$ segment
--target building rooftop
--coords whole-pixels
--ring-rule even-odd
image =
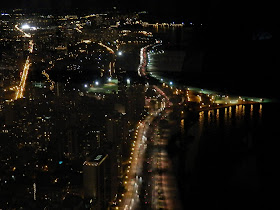
[[[83,165],[90,166],[97,166],[101,165],[103,161],[107,158],[108,155],[106,154],[107,155],[101,154],[94,156],[89,159],[90,160],[85,161]]]

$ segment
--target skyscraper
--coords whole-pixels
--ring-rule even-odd
[[[105,160],[107,159],[108,155],[100,154],[95,156],[84,162],[83,167],[83,180],[84,192],[84,196],[86,199],[90,199],[90,202],[94,205],[94,209],[105,209],[106,207],[106,184],[107,176],[105,164],[106,164]]]

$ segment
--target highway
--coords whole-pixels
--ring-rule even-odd
[[[140,77],[145,76],[146,76],[147,59],[147,48],[152,46],[153,45],[148,45],[146,46],[141,48],[140,51],[140,63],[138,69],[138,74]]]
[[[141,209],[180,209],[179,199],[173,197],[177,196],[175,180],[170,170],[168,173],[162,171],[167,167],[171,170],[172,168],[165,149],[167,142],[167,138],[159,138],[158,131],[159,133],[159,124],[160,120],[167,117],[168,112],[161,108],[151,113],[142,121],[138,123],[135,133],[135,137],[132,143],[131,154],[125,177],[124,185],[126,190],[118,201],[116,209],[130,210]],[[139,76],[146,76],[147,56],[147,48],[154,45],[148,45],[140,49],[140,63],[138,69]],[[169,107],[173,104],[169,101],[169,97],[159,87],[155,86],[149,87],[154,89],[156,95],[159,95],[166,100],[167,107]]]
[[[141,48],[140,51],[140,63],[138,67],[138,74],[141,78],[142,77],[147,75],[147,52],[148,48],[153,47],[158,47],[156,46],[161,45],[161,42],[154,44],[152,44],[148,45]]]
[[[165,109],[159,109],[154,112],[149,114],[143,121],[138,124],[135,138],[133,142],[130,159],[124,184],[126,191],[122,196],[116,208],[125,210],[136,209],[168,209],[173,210],[182,208],[179,197],[176,180],[172,169],[172,165],[167,153],[166,148],[168,143],[169,133],[168,127],[164,129],[159,125],[162,120],[168,120],[169,111],[168,107],[172,107],[172,103],[169,99],[171,91],[175,95],[180,95],[183,100],[179,104],[194,102],[197,104],[199,110],[218,108],[224,106],[230,106],[243,103],[256,103],[263,102],[263,99],[253,98],[249,99],[239,96],[231,96],[212,91],[189,87],[182,90],[175,87],[172,81],[164,82],[163,80],[161,85],[154,85],[149,87],[154,89],[156,95],[160,94],[165,100],[167,105]],[[156,45],[148,45],[140,49],[140,63],[138,69],[138,75],[147,79],[147,48],[151,47]],[[169,95],[166,94],[168,89]]]
[[[143,168],[144,157],[147,146],[147,139],[146,134],[149,128],[149,124],[153,121],[153,115],[150,115],[143,120],[143,121],[138,124],[134,141],[133,140],[131,151],[131,156],[129,162],[130,163],[127,169],[124,183],[126,191],[124,194],[122,194],[123,199],[120,199],[117,209],[126,209],[124,210],[133,209],[137,209],[139,206],[139,201],[140,188],[142,184],[143,180],[142,178]]]
[[[147,126],[150,128],[146,131],[147,145],[144,161],[142,167],[142,184],[140,194],[140,205],[138,209],[156,209],[177,210],[182,209],[180,203],[179,195],[177,190],[177,186],[175,177],[173,173],[171,161],[169,159],[166,149],[168,143],[169,133],[171,131],[163,127],[161,121],[168,121],[168,117],[171,110],[165,109],[153,114],[153,119]]]
[[[18,27],[18,25],[15,25],[15,29],[21,32],[22,34],[23,32],[23,37],[30,38],[31,38],[31,34],[26,33],[26,32]]]
[[[25,89],[26,81],[28,74],[30,66],[31,65],[29,56],[28,56],[25,63],[22,74],[21,73],[21,78],[19,86],[17,88],[15,99],[16,100],[20,98],[23,98],[23,94]]]
[[[16,94],[14,100],[25,97],[24,96],[24,92],[26,85],[26,81],[28,76],[29,70],[31,65],[30,56],[27,56],[27,58],[24,65],[23,70],[21,73],[20,79],[20,83],[19,84],[16,88]],[[19,32],[23,33],[23,37],[31,38],[31,36],[32,35],[28,34],[18,27],[18,25],[15,25],[16,30],[21,31]],[[28,50],[30,54],[33,53],[34,45],[33,39],[29,41],[29,46]]]
[[[119,200],[116,209],[131,210],[140,209],[181,209],[180,204],[179,197],[177,192],[176,183],[172,170],[172,166],[165,148],[167,144],[168,136],[168,130],[161,134],[159,133],[160,128],[159,124],[160,120],[167,118],[169,112],[162,109],[160,109],[149,115],[142,121],[138,124],[135,137],[133,141],[129,163],[130,163],[126,171],[124,184],[126,191]]]

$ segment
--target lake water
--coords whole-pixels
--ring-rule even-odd
[[[203,111],[195,114],[191,114],[181,122],[181,132],[174,136],[170,152],[178,180],[182,202],[185,209],[226,209],[272,209],[277,200],[275,193],[276,173],[279,158],[278,143],[280,138],[279,125],[280,114],[279,103],[265,103],[250,105],[240,105],[208,111]],[[202,88],[208,88],[238,95],[256,96],[279,99],[277,86],[278,80],[269,69],[263,72],[245,71],[241,68],[228,72],[225,65],[225,72],[202,72],[197,65],[200,61],[191,59],[197,69],[185,69],[185,63],[195,50],[191,42],[194,34],[187,30],[165,30],[157,31],[156,35],[161,35],[168,44],[159,48],[159,52],[164,49],[164,53],[153,54],[148,68],[154,75],[173,81],[178,84],[191,85]],[[188,59],[182,61],[181,55]],[[188,46],[192,53],[188,53]],[[179,70],[182,65],[182,71]]]
[[[266,103],[268,104],[240,105],[214,110],[198,112],[196,117],[187,118],[181,122],[182,127],[181,133],[176,135],[180,146],[176,149],[176,154],[173,158],[182,198],[185,209],[200,209],[213,207],[216,209],[238,209],[245,207],[250,209],[260,207],[267,209],[272,205],[275,197],[273,191],[276,179],[275,175],[279,154],[277,147],[280,136],[278,130],[280,115],[278,108],[280,104]]]
[[[209,40],[205,41],[203,37],[206,34],[198,30],[193,30],[187,27],[169,28],[151,28],[155,37],[163,40],[163,45],[155,49],[155,53],[151,53],[147,70],[159,78],[165,78],[178,84],[182,84],[197,87],[216,90],[239,95],[262,97],[265,98],[280,99],[278,86],[279,78],[275,76],[276,70],[272,65],[273,56],[273,51],[271,42],[259,42],[249,41],[244,43],[244,47],[251,46],[250,51],[248,50],[245,56],[242,47],[233,48],[224,43],[224,47],[220,47],[218,51]]]

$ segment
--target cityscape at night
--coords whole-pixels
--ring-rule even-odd
[[[218,0],[208,1],[176,1],[171,2],[145,1],[45,0],[12,0],[0,6],[0,209],[46,209],[147,210],[151,209],[160,210],[207,209],[275,209],[276,198],[275,175],[278,160],[277,141],[280,137],[279,130],[279,78],[277,74],[274,21],[272,5],[253,3],[243,4],[239,1],[225,4]]]

